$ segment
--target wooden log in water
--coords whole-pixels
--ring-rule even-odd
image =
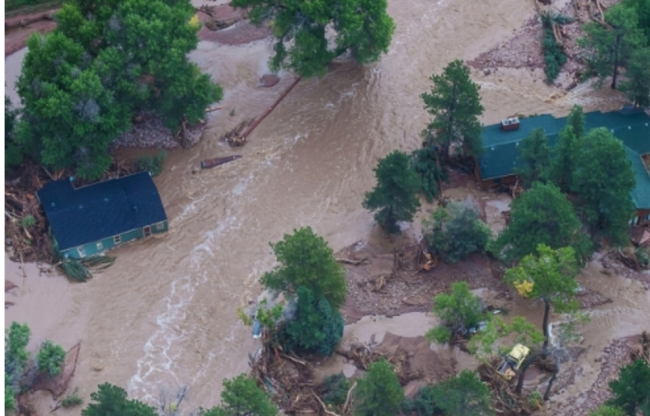
[[[201,168],[204,169],[212,168],[229,162],[238,159],[242,157],[241,155],[234,155],[230,156],[210,159],[205,159],[201,161]]]

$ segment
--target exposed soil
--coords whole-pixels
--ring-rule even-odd
[[[74,375],[81,345],[81,342],[80,342],[67,351],[64,363],[63,363],[60,374],[54,377],[50,377],[43,373],[40,373],[35,380],[30,391],[35,391],[44,390],[50,392],[55,400],[62,396],[67,390]]]
[[[448,291],[452,283],[459,281],[466,281],[472,289],[486,288],[498,293],[497,298],[510,299],[509,289],[501,279],[502,271],[497,264],[483,256],[475,255],[454,264],[439,263],[430,271],[421,270],[417,273],[420,254],[419,245],[413,243],[391,250],[365,242],[358,242],[337,253],[336,257],[355,261],[367,259],[357,265],[345,264],[349,289],[348,295],[342,311],[346,323],[355,322],[365,315],[378,315],[393,316],[409,312],[431,310],[433,297],[440,293]],[[396,254],[398,258],[397,272],[393,272]]]
[[[541,69],[545,67],[542,46],[542,25],[541,20],[537,15],[527,20],[522,27],[515,32],[512,37],[468,62],[469,66],[483,71],[486,75],[498,70],[498,68],[518,68]],[[589,13],[580,0],[571,0],[565,6],[552,7],[548,10],[554,10],[565,16],[572,18],[573,22],[561,26],[561,31],[564,51],[568,58],[554,84],[556,87],[570,89],[576,86],[584,69],[584,62],[580,57],[580,49],[576,41],[584,35],[582,25],[590,21]],[[602,5],[607,8],[620,2],[620,0],[601,0]]]
[[[34,33],[46,34],[52,31],[56,28],[56,23],[53,19],[53,14],[57,10],[53,9],[45,12],[38,12],[23,14],[13,18],[5,19],[5,57],[6,57],[25,47],[28,38]]]
[[[234,9],[229,4],[210,7],[201,7],[198,13],[199,19],[203,24],[201,29],[198,35],[200,40],[214,42],[227,45],[239,45],[266,38],[272,35],[271,29],[265,24],[259,27],[252,25],[247,19],[247,11],[240,9]]]

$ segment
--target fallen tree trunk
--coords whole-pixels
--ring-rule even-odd
[[[23,27],[35,22],[43,20],[54,20],[55,10],[51,10],[26,16],[12,18],[5,21],[5,30],[13,29]]]

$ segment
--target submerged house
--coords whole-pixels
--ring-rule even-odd
[[[481,187],[485,189],[501,184],[513,184],[518,179],[513,170],[518,167],[519,143],[537,128],[543,128],[552,147],[556,143],[560,131],[567,125],[567,117],[557,118],[550,115],[540,115],[522,119],[514,118],[505,119],[500,123],[483,127],[482,135],[484,152],[475,165],[475,176]],[[637,210],[633,225],[650,223],[650,174],[644,165],[643,156],[650,155],[650,117],[644,112],[623,110],[608,113],[596,112],[585,113],[585,131],[599,127],[606,127],[623,143],[636,178],[636,186],[631,195]]]
[[[130,241],[147,237],[153,234],[161,233],[168,230],[168,223],[166,214],[156,186],[148,172],[141,172],[129,176],[105,181],[75,189],[70,180],[58,180],[47,183],[37,194],[46,214],[59,249],[63,256],[71,258],[82,258],[95,255]]]

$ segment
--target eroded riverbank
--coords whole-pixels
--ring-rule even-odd
[[[466,0],[414,0],[406,2],[390,1],[389,11],[398,26],[389,52],[380,62],[362,68],[342,59],[323,78],[303,80],[249,138],[248,145],[237,150],[244,158],[212,170],[195,173],[202,158],[230,155],[235,152],[218,139],[244,119],[260,115],[290,83],[293,76],[281,73],[281,83],[269,89],[258,88],[258,78],[268,70],[266,64],[272,48],[268,40],[241,46],[225,46],[202,41],[190,57],[224,87],[223,111],[212,114],[201,142],[192,149],[171,152],[165,163],[165,172],[155,179],[170,220],[170,232],[164,236],[128,245],[112,252],[118,257],[116,264],[84,285],[61,284],[72,287],[64,302],[36,302],[27,307],[56,319],[34,337],[51,337],[54,341],[84,339],[75,384],[86,399],[98,384],[106,381],[126,387],[133,396],[153,403],[162,387],[185,385],[191,387],[186,409],[217,404],[223,379],[247,370],[247,354],[257,348],[248,328],[239,322],[235,310],[258,294],[258,278],[274,264],[268,242],[278,240],[293,229],[308,224],[337,251],[359,240],[379,241],[383,234],[373,225],[372,216],[360,207],[364,192],[373,187],[376,160],[395,149],[412,150],[420,145],[419,133],[428,119],[418,95],[430,87],[429,77],[454,59],[469,59],[507,39],[534,11],[533,2],[490,0],[478,3]],[[540,74],[523,69],[498,71],[491,74],[475,73],[486,110],[482,121],[488,125],[511,113],[567,113],[573,103],[585,104],[587,110],[612,110],[621,104],[619,97],[580,86],[569,93],[542,84]],[[10,74],[19,71],[19,54],[5,59],[8,86],[11,90]]]

